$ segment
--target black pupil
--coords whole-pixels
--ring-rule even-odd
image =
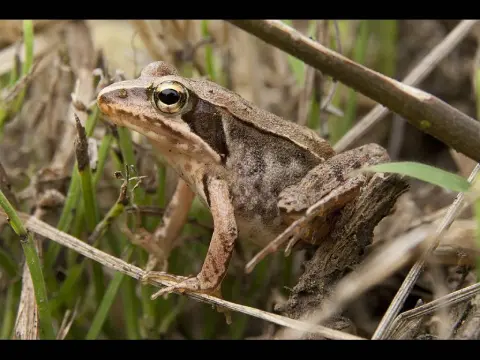
[[[175,104],[180,101],[181,96],[180,96],[179,92],[175,90],[170,88],[171,89],[164,89],[158,93],[158,99],[163,103],[167,105],[171,105]]]

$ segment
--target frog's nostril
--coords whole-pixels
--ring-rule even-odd
[[[97,98],[97,104],[101,112],[105,114],[105,115],[109,115],[111,113],[112,109],[112,100],[110,95],[108,94],[104,94],[100,93]]]

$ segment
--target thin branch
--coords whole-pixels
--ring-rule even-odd
[[[146,20],[130,20],[131,25],[132,25],[136,32],[140,37],[142,41],[145,45],[150,56],[154,59],[163,59],[168,52],[165,47],[164,43],[158,39],[150,23]]]
[[[324,102],[322,103],[320,108],[321,110],[325,110],[330,104],[338,87],[338,83],[339,82],[334,79],[333,79],[331,87],[328,94],[325,98]],[[337,20],[332,20],[332,21],[334,25],[336,44],[336,48],[337,52],[341,55],[342,53],[342,49],[340,33],[338,22]]]
[[[37,59],[42,56],[49,53],[54,53],[56,48],[60,45],[60,34],[71,21],[69,20],[65,20],[53,25],[46,31],[34,35],[34,58]],[[0,52],[0,76],[5,74],[11,70],[14,66],[15,56],[17,52],[17,47],[23,48],[24,46],[23,41],[14,43],[7,47],[3,48]],[[24,61],[24,54],[22,50],[19,54],[21,61]]]
[[[417,280],[423,268],[425,261],[438,245],[441,237],[450,226],[456,217],[463,202],[465,195],[464,193],[459,193],[455,200],[449,208],[445,216],[434,234],[434,239],[428,248],[424,252],[420,258],[411,269],[391,303],[371,339],[384,339],[389,332],[392,326],[394,320],[400,311],[407,297]],[[468,180],[471,184],[472,183],[480,170],[480,164],[477,164],[470,176]]]
[[[77,252],[109,268],[127,275],[138,280],[144,280],[147,272],[122,260],[103,252],[72,236],[53,227],[38,219],[22,213],[18,213],[26,228],[31,231]],[[243,305],[237,304],[215,297],[204,294],[196,293],[185,293],[185,295],[193,299],[226,308],[268,321],[273,323],[300,331],[308,331],[330,339],[347,340],[362,340],[363,338],[322,326],[315,326],[299,321]],[[175,284],[169,281],[152,279],[147,277],[145,281],[154,286],[169,286]],[[6,216],[4,211],[0,209],[0,216]]]
[[[480,162],[480,125],[477,121],[430,94],[402,83],[358,64],[310,39],[292,28],[277,20],[228,20],[234,25],[277,47],[338,80],[389,108],[405,118],[413,125],[447,144],[451,147]],[[471,26],[475,24],[475,20],[470,20]]]
[[[440,308],[443,308],[447,306],[452,306],[476,296],[480,291],[480,283],[477,283],[449,294],[425,304],[408,311],[404,312],[397,317],[393,323],[390,330],[384,335],[389,337],[393,334],[405,324],[413,319],[430,314]]]

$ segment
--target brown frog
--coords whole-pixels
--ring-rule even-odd
[[[138,79],[115,83],[100,91],[97,101],[100,110],[114,123],[145,135],[180,177],[175,193],[166,210],[162,226],[157,229],[153,238],[168,253],[174,240],[180,233],[195,194],[210,209],[213,218],[214,230],[202,269],[197,276],[185,279],[172,286],[164,288],[157,295],[173,291],[189,291],[216,294],[226,273],[236,240],[240,238],[265,246],[281,234],[303,213],[316,204],[316,213],[322,215],[316,231],[302,232],[301,240],[309,242],[318,241],[327,234],[330,227],[329,215],[357,197],[370,175],[362,173],[348,176],[353,169],[389,160],[386,150],[377,145],[371,144],[339,154],[335,153],[330,144],[310,129],[283,119],[252,104],[233,92],[213,82],[201,79],[190,79],[179,76],[176,69],[163,62],[154,62],[145,68]],[[165,278],[164,274],[157,273],[158,277]]]

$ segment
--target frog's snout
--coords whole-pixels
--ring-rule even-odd
[[[101,112],[106,116],[109,121],[113,123],[118,125],[122,125],[120,120],[117,114],[117,101],[115,100],[118,96],[118,90],[112,90],[107,87],[101,90],[97,97],[97,104]]]
[[[98,95],[97,98],[97,103],[102,113],[104,109],[107,109],[107,105],[114,103],[113,98],[114,94],[111,93],[113,92],[109,90],[109,87],[105,87],[107,88],[102,89]]]

